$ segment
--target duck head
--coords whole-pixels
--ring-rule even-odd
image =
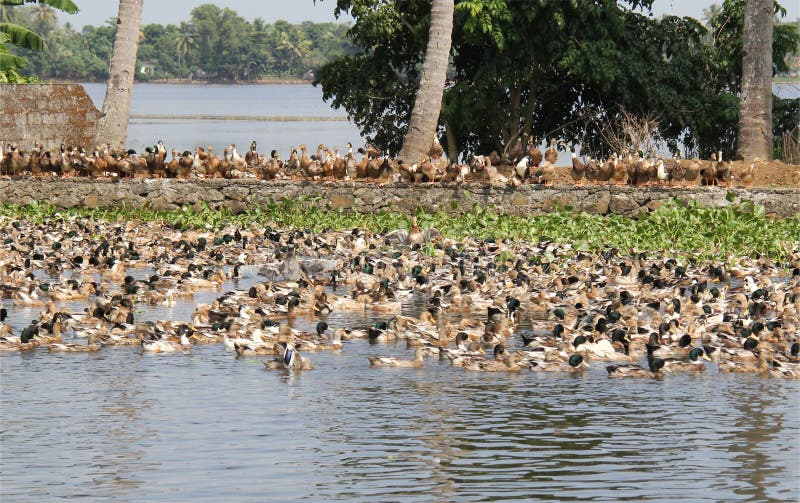
[[[663,359],[659,358],[653,358],[649,359],[648,364],[650,370],[655,373],[659,372],[664,366],[665,363]]]
[[[578,354],[574,354],[569,357],[568,362],[569,365],[574,368],[587,368],[589,367],[588,363],[584,362],[584,357]]]

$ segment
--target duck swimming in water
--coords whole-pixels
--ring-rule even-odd
[[[568,358],[567,362],[554,361],[550,362],[546,361],[540,362],[534,362],[533,370],[545,372],[580,372],[589,367],[589,364],[585,362],[583,356],[577,354],[573,354]]]
[[[265,366],[270,369],[278,369],[295,371],[304,370],[309,370],[313,369],[313,364],[309,358],[301,356],[294,345],[290,343],[279,343],[276,343],[276,353],[281,356],[271,361],[264,361]]]
[[[661,376],[661,370],[664,366],[664,360],[660,358],[651,358],[648,362],[648,368],[646,368],[636,364],[627,364],[611,365],[606,367],[609,377],[644,377],[651,378]]]
[[[688,359],[670,358],[663,358],[664,364],[662,371],[666,373],[689,372],[706,371],[706,366],[700,359],[711,361],[702,348],[693,348],[689,354]]]
[[[419,346],[415,351],[415,358],[412,360],[406,360],[394,357],[384,356],[375,356],[369,357],[370,366],[377,367],[413,368],[421,368],[424,364],[425,349]]]

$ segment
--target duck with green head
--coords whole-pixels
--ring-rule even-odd
[[[532,369],[536,371],[551,372],[581,372],[587,368],[589,368],[589,364],[584,359],[582,355],[576,354],[572,354],[566,362],[534,362],[534,366]]]
[[[682,372],[687,372],[706,371],[706,366],[700,359],[711,361],[702,348],[693,348],[689,354],[688,359],[672,358],[667,358],[663,359],[664,363],[663,372],[671,373]]]
[[[611,366],[606,367],[609,377],[645,377],[649,378],[658,377],[662,375],[661,371],[665,363],[663,358],[648,358],[648,368],[642,367],[641,365],[631,364],[609,365]]]

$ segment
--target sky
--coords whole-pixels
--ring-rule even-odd
[[[213,3],[221,7],[229,7],[248,20],[260,17],[269,23],[282,19],[294,23],[303,21],[326,22],[336,22],[334,15],[335,0],[290,0],[163,0],[159,1],[144,0],[143,15],[143,23],[176,24],[182,20],[188,20],[190,11],[196,6],[205,3]],[[117,15],[118,2],[110,0],[74,0],[81,10],[77,15],[60,14],[61,21],[68,21],[79,30],[86,24],[101,25],[108,19]],[[722,3],[722,0],[713,1],[705,0],[654,0],[653,11],[655,15],[669,14],[694,17],[703,21],[703,9],[714,3]],[[783,0],[782,3],[787,10],[786,20],[796,20],[800,15],[800,2],[796,0]]]

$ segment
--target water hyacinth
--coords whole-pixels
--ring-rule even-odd
[[[205,205],[198,211],[189,207],[174,211],[160,211],[122,206],[114,209],[59,208],[35,203],[24,206],[0,205],[0,221],[5,225],[18,217],[41,223],[53,218],[85,217],[100,220],[162,221],[166,224],[182,229],[201,228],[217,230],[230,226],[243,228],[251,226],[321,230],[363,229],[380,232],[409,227],[414,216],[423,228],[436,227],[443,236],[459,240],[469,237],[484,239],[522,239],[535,242],[544,241],[567,243],[580,250],[598,250],[613,248],[634,252],[657,251],[693,254],[699,259],[740,255],[780,258],[800,247],[800,213],[780,220],[768,216],[763,206],[748,202],[719,208],[706,207],[693,203],[683,206],[677,199],[635,219],[619,215],[595,215],[564,209],[551,213],[532,216],[507,215],[477,206],[462,215],[454,216],[442,212],[430,213],[419,211],[415,215],[405,215],[394,212],[363,213],[322,209],[312,200],[285,200],[254,208],[242,214],[234,214],[225,209],[213,209]]]

